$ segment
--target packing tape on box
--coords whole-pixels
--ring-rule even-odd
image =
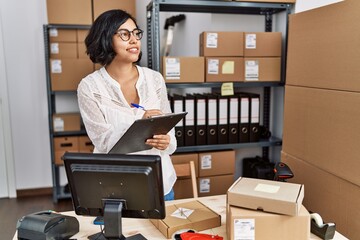
[[[310,215],[311,219],[313,219],[318,226],[321,227],[324,225],[323,221],[321,217],[318,213],[311,213]]]

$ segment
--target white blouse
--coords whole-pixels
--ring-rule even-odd
[[[110,76],[104,67],[103,67],[82,79],[77,90],[78,100],[81,116],[85,126],[88,135],[95,147],[93,153],[108,153],[115,144],[135,120],[143,118],[144,110],[130,107],[121,90],[119,83]],[[139,104],[146,109],[159,109],[164,113],[171,113],[165,82],[161,74],[148,68],[137,66],[139,77],[136,84],[136,88],[140,99]],[[161,151],[155,148],[148,150],[137,152],[132,154],[156,155],[160,155],[162,160],[162,170],[164,186],[164,195],[170,192],[176,180],[176,174],[169,155],[176,150],[177,144],[173,129],[168,133],[170,136],[170,143],[167,149]]]

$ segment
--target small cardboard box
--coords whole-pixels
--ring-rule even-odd
[[[204,62],[204,57],[164,57],[163,62],[162,73],[166,82],[169,83],[183,83],[204,82],[205,78],[204,69],[205,69]]]
[[[244,57],[206,57],[206,82],[244,82]]]
[[[77,40],[76,31],[75,29],[66,29],[50,28],[49,31],[49,39],[50,43],[67,42],[76,43]]]
[[[78,152],[79,150],[79,140],[77,136],[72,136],[74,137],[55,137],[53,141],[54,151],[54,163],[57,165],[63,165],[63,162],[61,158],[64,154],[66,152]]]
[[[228,190],[227,197],[227,201],[229,205],[246,208],[287,215],[296,216],[298,215],[304,196],[304,185],[285,182],[281,182],[275,181],[240,177]]]
[[[175,232],[182,229],[192,229],[197,231],[201,231],[221,226],[221,216],[213,211],[209,208],[198,201],[189,201],[191,202],[182,203],[171,205],[166,206],[166,218],[162,220],[150,220],[159,230],[166,238],[170,239]]]
[[[53,126],[54,132],[73,131],[80,131],[81,127],[80,113],[60,113],[58,114],[53,114]]]
[[[281,32],[246,32],[244,35],[244,56],[246,57],[250,56],[251,57],[281,57],[282,45],[282,36]]]
[[[48,24],[68,24],[89,25],[92,23],[92,9],[91,0],[47,0],[47,8]]]
[[[199,177],[198,180],[198,185],[199,197],[209,196],[225,194],[230,186],[234,183],[234,174],[229,174],[225,175],[212,176],[204,177]]]
[[[209,56],[213,57],[217,56],[222,57],[235,57],[244,56],[244,47],[243,49],[244,41],[244,36],[243,32],[201,32],[199,39],[200,43],[199,44],[200,56]]]
[[[54,59],[59,58],[77,58],[77,45],[76,43],[64,42],[53,42],[51,43],[50,44],[50,58]]]
[[[77,137],[79,138],[79,152],[88,152],[92,153],[94,149],[94,144],[93,146],[92,142],[88,136],[81,136]]]
[[[227,221],[227,235],[229,240],[240,239],[247,239],[266,240],[270,239],[285,240],[305,240],[310,239],[310,215],[304,206],[301,206],[298,216],[291,216],[252,210],[231,206],[227,206],[227,215],[226,213]]]
[[[199,153],[198,158],[198,176],[200,177],[213,176],[219,175],[234,174],[235,168],[235,151],[233,150],[229,150],[229,151],[207,152],[203,153]]]
[[[114,9],[120,9],[124,10],[129,13],[133,16],[136,17],[136,1],[132,0],[93,0],[93,14],[94,20],[101,14],[106,11]]]
[[[281,58],[279,57],[246,57],[244,60],[244,80],[247,82],[251,81],[272,82],[279,82],[281,79]]]

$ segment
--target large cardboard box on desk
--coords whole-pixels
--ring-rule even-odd
[[[204,71],[205,67],[204,62],[204,57],[163,57],[162,68],[162,74],[164,78],[167,83],[203,83],[205,80],[205,76]]]
[[[241,239],[272,240],[306,240],[310,239],[310,214],[304,206],[300,206],[299,212],[297,216],[292,216],[247,209],[227,205],[227,210],[226,219],[227,227],[227,236],[229,240]]]
[[[227,201],[229,205],[263,211],[287,215],[296,216],[298,215],[301,207],[304,196],[304,187],[302,184],[298,184],[251,178],[240,177],[228,190],[227,195]]]
[[[209,208],[198,201],[190,201],[190,202],[175,204],[166,206],[166,218],[162,220],[151,220],[151,221],[167,239],[171,238],[174,233],[179,230],[184,229],[192,229],[198,231],[209,229],[221,226],[221,216],[213,211]]]

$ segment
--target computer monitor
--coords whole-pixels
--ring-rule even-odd
[[[165,218],[165,209],[161,163],[161,157],[156,155],[145,155],[103,154],[81,153],[65,153],[62,158],[64,161],[65,168],[74,208],[76,215],[97,216],[104,216],[104,231],[93,236],[94,239],[123,239],[121,217],[134,218],[161,219]],[[145,239],[141,234],[130,237],[133,239]]]

